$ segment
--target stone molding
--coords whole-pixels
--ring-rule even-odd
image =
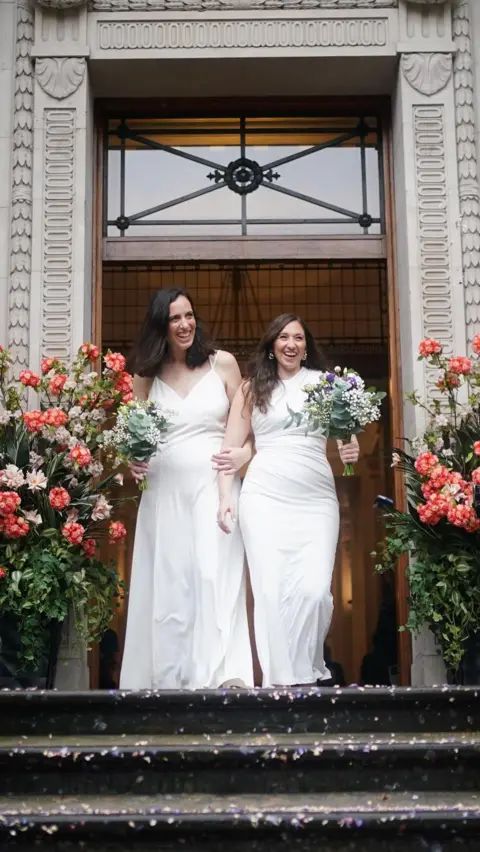
[[[431,96],[441,91],[447,85],[452,73],[453,62],[451,54],[431,53],[402,54],[401,66],[404,76],[412,87],[421,94]]]
[[[457,50],[454,61],[454,89],[457,153],[461,231],[463,277],[465,301],[467,341],[471,342],[474,336],[480,332],[480,199],[476,141],[473,64],[469,5],[468,0],[458,0],[452,11],[453,34]]]
[[[13,133],[12,168],[12,188],[10,242],[10,273],[8,303],[8,344],[13,360],[13,367],[16,372],[28,366],[29,356],[31,268],[32,258],[32,197],[34,141],[33,136],[34,80],[31,55],[34,35],[34,20],[33,11],[27,0],[17,0]]]
[[[450,2],[450,0],[409,0],[407,1],[415,5],[439,5],[447,3],[445,2]]]
[[[454,343],[452,289],[445,142],[445,107],[441,104],[413,105],[414,152],[416,185],[423,325],[423,336],[433,338],[441,342],[446,354],[453,353]],[[436,370],[427,370],[427,392],[430,397],[435,396]]]
[[[44,209],[42,252],[42,306],[41,329],[41,357],[55,357],[68,360],[71,356],[72,334],[73,239],[74,200],[75,186],[75,144],[76,110],[67,108],[47,108],[44,113],[43,203]]]
[[[220,18],[189,21],[167,20],[116,21],[110,22],[105,20],[97,22],[97,53],[137,50],[148,51],[179,51],[193,49],[262,49],[271,47],[280,48],[320,48],[385,47],[388,43],[388,19],[367,18],[363,19],[261,19],[224,20]]]
[[[37,81],[43,90],[49,95],[55,99],[61,100],[73,94],[80,87],[85,75],[86,62],[84,58],[78,57],[52,58],[39,58],[36,60],[35,71]]]
[[[288,11],[305,9],[356,10],[379,10],[398,7],[398,0],[89,0],[88,7],[90,11],[110,11],[114,12],[129,11],[156,11],[191,12],[219,10],[234,11],[253,9],[262,11],[273,11],[279,9]],[[50,0],[61,4],[65,0]]]

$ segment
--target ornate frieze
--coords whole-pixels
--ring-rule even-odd
[[[284,9],[288,10],[303,9],[324,9],[347,10],[379,9],[396,8],[399,0],[89,0],[88,8],[93,11],[170,11],[181,12],[223,10],[243,10],[250,9],[267,10]],[[68,2],[68,0],[43,0],[44,3],[57,3]]]

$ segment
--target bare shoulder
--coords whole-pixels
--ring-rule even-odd
[[[216,366],[226,370],[234,368],[238,366],[236,358],[231,353],[224,350],[218,350],[216,354]]]

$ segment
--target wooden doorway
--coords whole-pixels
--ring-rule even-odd
[[[390,468],[390,444],[402,434],[398,371],[396,306],[393,255],[394,247],[389,178],[389,141],[384,114],[381,158],[384,177],[383,198],[385,227],[377,233],[346,234],[229,236],[163,236],[137,231],[140,236],[112,236],[106,228],[102,194],[108,183],[101,174],[106,165],[104,114],[98,126],[98,177],[95,233],[97,246],[94,307],[95,339],[105,347],[128,349],[152,289],[173,284],[189,288],[206,325],[217,340],[244,361],[266,320],[285,310],[296,310],[304,316],[332,360],[356,368],[367,378],[390,391],[390,408],[380,429],[367,432],[362,438],[363,461],[354,482],[344,481],[334,453],[331,460],[337,477],[342,516],[342,529],[333,585],[336,609],[328,644],[334,660],[343,667],[346,682],[360,682],[379,622],[380,610],[392,645],[392,627],[405,621],[406,589],[402,574],[394,586],[374,576],[370,552],[382,534],[381,523],[372,506],[377,493],[394,494]],[[398,634],[398,653],[383,680],[408,684],[411,658],[408,634]],[[120,557],[120,569],[128,581],[133,534]],[[122,642],[126,611],[120,609],[114,627]],[[133,532],[134,517],[124,517]],[[396,494],[397,505],[403,495]],[[326,309],[321,313],[322,298]]]

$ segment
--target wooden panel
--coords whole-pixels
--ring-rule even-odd
[[[293,238],[285,237],[274,239],[259,237],[253,238],[237,238],[193,239],[189,240],[145,237],[105,238],[103,242],[103,258],[105,262],[133,262],[216,261],[315,260],[374,260],[386,258],[386,241],[384,237],[374,236],[354,238],[347,237],[329,238]]]

